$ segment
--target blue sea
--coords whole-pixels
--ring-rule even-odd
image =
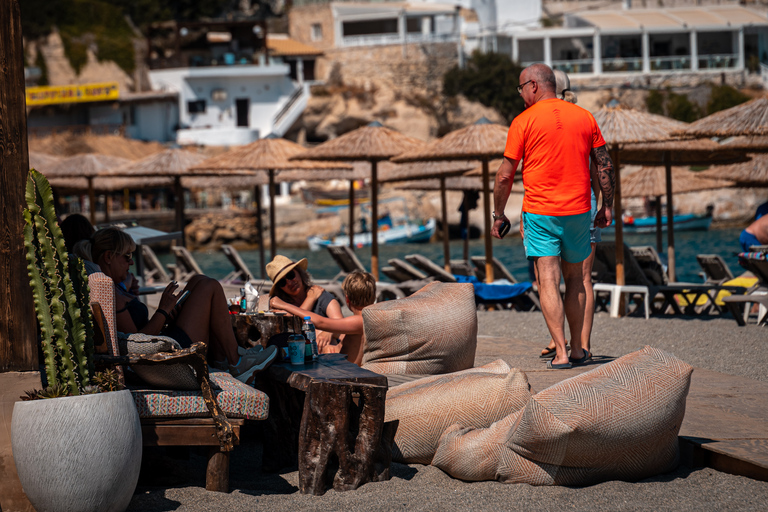
[[[685,282],[702,282],[701,269],[696,260],[696,254],[717,254],[723,257],[735,274],[741,273],[735,254],[741,251],[738,240],[740,228],[675,233],[677,280]],[[528,281],[528,265],[520,237],[510,237],[503,240],[494,239],[493,253],[519,281]],[[315,279],[332,279],[340,270],[326,250],[313,252],[308,249],[278,249],[278,253],[295,260],[306,257],[309,261],[309,271]],[[386,265],[390,258],[404,258],[407,254],[419,253],[443,266],[443,244],[438,242],[425,244],[384,245],[379,247],[379,257],[380,267]],[[207,275],[220,279],[233,269],[222,252],[193,252],[194,257]],[[656,234],[634,235],[625,235],[625,243],[631,246],[656,245]],[[241,256],[256,277],[260,277],[258,251],[240,251]],[[481,238],[469,242],[469,256],[484,255],[484,243]],[[450,243],[451,259],[461,259],[463,255],[463,241],[455,240]],[[370,264],[370,247],[356,250],[357,257],[369,268]],[[158,254],[163,264],[172,263],[173,257],[169,254]],[[664,248],[661,257],[666,264],[666,233],[664,233]],[[605,241],[614,240],[612,236],[602,236]],[[269,250],[265,256],[269,262]]]

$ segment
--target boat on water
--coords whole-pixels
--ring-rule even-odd
[[[317,188],[310,188],[308,187],[301,190],[305,203],[318,206],[345,206],[349,204],[349,190],[329,190]],[[355,189],[355,203],[370,202],[370,190],[366,188]]]
[[[405,199],[401,197],[383,199],[380,204],[393,203],[401,203],[402,215],[394,216],[388,212],[379,217],[377,237],[379,245],[390,244],[417,243],[425,243],[429,242],[436,230],[436,222],[433,217],[425,220],[417,220],[410,216],[405,205]],[[313,235],[307,239],[310,250],[315,251],[327,246],[340,246],[349,245],[349,237],[347,233],[343,232],[332,236]],[[361,205],[361,216],[360,220],[363,227],[362,232],[354,233],[354,245],[359,248],[372,245],[372,233],[366,227],[370,221],[370,209],[365,205]],[[346,207],[321,208],[316,211],[341,213],[341,211],[346,211]]]
[[[712,221],[712,217],[711,212],[703,215],[697,214],[682,214],[673,216],[673,225],[675,231],[705,231],[709,229]],[[657,228],[657,217],[642,217],[638,218],[629,216],[624,218],[623,229],[624,233],[636,233],[640,234],[651,233],[655,233]],[[662,216],[662,230],[667,231],[667,216]],[[603,228],[603,232],[610,232],[614,231],[614,224],[607,228]]]

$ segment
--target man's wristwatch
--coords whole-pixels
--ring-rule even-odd
[[[505,218],[505,216],[503,213],[500,215],[496,215],[495,211],[492,212],[492,217],[495,223],[496,220],[501,220]]]

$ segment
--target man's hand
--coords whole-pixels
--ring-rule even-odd
[[[500,239],[502,238],[500,234],[501,225],[503,224],[504,220],[506,220],[506,217],[502,217],[495,221],[494,222],[491,229],[491,234],[496,238]]]
[[[611,208],[607,208],[604,204],[600,209],[596,215],[595,220],[595,227],[601,228],[605,228],[611,225],[613,217],[613,212]]]

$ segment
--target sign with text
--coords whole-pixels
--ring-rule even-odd
[[[28,87],[26,90],[26,102],[27,106],[47,105],[56,104],[102,101],[116,100],[119,99],[119,87],[117,82],[110,82],[106,83],[101,83],[74,85],[56,86],[48,86]]]

